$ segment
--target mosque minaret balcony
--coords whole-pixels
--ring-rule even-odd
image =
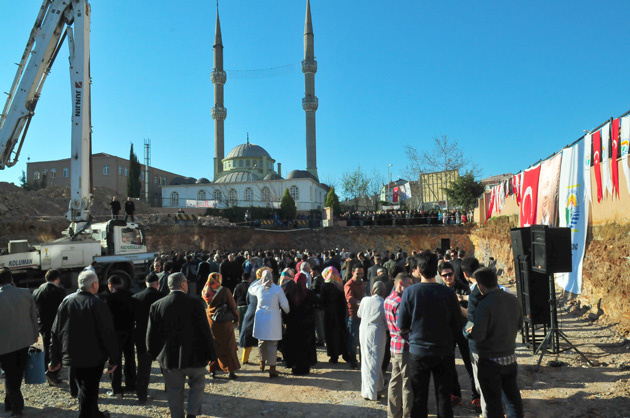
[[[309,73],[313,73],[313,74],[317,72],[317,61],[314,59],[306,59],[302,61],[302,72],[305,74]]]
[[[222,106],[217,105],[211,109],[211,114],[213,119],[216,120],[225,120],[227,115],[227,110],[226,108]]]
[[[318,108],[318,98],[314,96],[309,96],[304,98],[303,97],[302,102],[303,110],[308,111],[316,111]]]
[[[218,85],[223,85],[226,83],[227,75],[225,71],[214,70],[211,74],[211,80],[213,84]]]

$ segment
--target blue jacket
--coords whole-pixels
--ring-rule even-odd
[[[425,283],[421,282],[411,286],[404,291],[400,305],[397,325],[402,330],[409,330],[410,353],[423,356],[454,356],[455,334],[460,331],[460,321],[461,311],[455,293],[443,285],[436,283]]]

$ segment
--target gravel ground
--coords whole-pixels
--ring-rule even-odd
[[[584,359],[573,351],[566,351],[558,356],[546,354],[540,368],[536,371],[537,356],[518,339],[519,383],[527,417],[630,417],[630,345],[627,340],[616,335],[612,327],[600,325],[569,311],[568,307],[559,310],[561,328],[572,342],[594,363],[595,367],[588,366]],[[227,374],[219,375],[214,379],[208,374],[202,417],[386,417],[386,396],[376,402],[364,400],[360,394],[360,370],[351,370],[343,361],[336,365],[328,364],[325,349],[319,348],[318,353],[319,363],[308,376],[292,376],[280,365],[281,378],[271,380],[253,364],[244,365],[238,373],[238,380],[227,380]],[[106,393],[110,388],[109,377],[103,377],[101,384],[100,406],[114,417],[168,417],[169,413],[160,370],[154,361],[149,394],[153,399],[144,406],[137,405],[135,395],[127,395],[123,399],[107,398]],[[52,418],[77,416],[78,407],[76,400],[70,397],[67,383],[55,388],[43,385],[23,385],[26,406],[23,416]],[[478,416],[469,408],[470,394],[463,363],[457,358],[459,380],[463,390],[464,405],[455,407],[454,412],[456,417],[473,417]],[[550,367],[549,362],[557,359],[566,365],[559,367]],[[431,394],[429,412],[435,414],[435,403]],[[250,360],[258,362],[255,349]],[[0,390],[0,399],[4,399],[4,386]],[[8,413],[1,412],[0,417],[9,417]]]

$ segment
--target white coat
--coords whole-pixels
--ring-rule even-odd
[[[248,292],[257,297],[258,302],[254,320],[253,337],[259,340],[266,341],[278,341],[282,340],[282,320],[280,308],[286,312],[284,313],[289,313],[289,304],[284,292],[280,286],[273,283],[269,289],[259,283],[250,285]]]
[[[387,325],[383,303],[384,299],[378,295],[362,298],[357,315],[361,319],[359,336],[361,353],[361,392],[363,397],[372,400],[378,400],[378,392],[384,389],[384,381],[381,367],[385,353],[387,341],[386,337]]]

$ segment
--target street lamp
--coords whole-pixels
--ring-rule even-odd
[[[390,167],[391,167],[394,165],[390,163],[389,165],[388,163],[388,171],[387,196],[388,201],[390,198],[390,188],[391,180]]]

